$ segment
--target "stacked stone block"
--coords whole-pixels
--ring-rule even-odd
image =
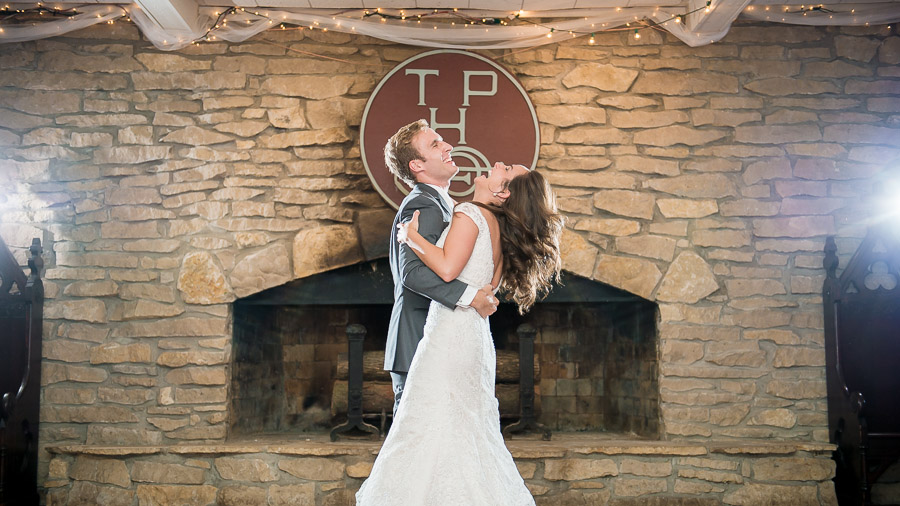
[[[148,445],[223,441],[227,435],[232,301],[297,278],[382,256],[392,213],[371,186],[359,158],[358,135],[364,102],[383,74],[419,50],[347,34],[313,31],[268,32],[243,43],[206,42],[171,54],[154,49],[127,22],[93,27],[61,38],[3,45],[0,59],[0,232],[21,258],[32,237],[41,237],[47,253],[41,444]],[[826,235],[835,235],[843,262],[854,252],[875,212],[872,189],[897,172],[900,43],[895,27],[808,27],[738,23],[721,42],[693,49],[654,31],[637,41],[622,32],[600,33],[594,46],[579,38],[528,50],[486,51],[518,77],[538,108],[542,145],[538,165],[554,186],[568,221],[563,243],[565,270],[627,290],[659,304],[660,427],[665,441],[705,439],[827,441],[821,289],[821,253]],[[40,472],[46,477],[50,460],[45,451]]]

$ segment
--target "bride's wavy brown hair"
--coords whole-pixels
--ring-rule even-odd
[[[503,268],[501,289],[507,293],[517,305],[520,315],[529,310],[537,300],[543,298],[549,291],[553,282],[559,280],[561,265],[559,243],[565,218],[558,212],[555,197],[549,184],[539,172],[533,170],[511,180],[508,187],[510,195],[499,208],[492,206],[482,206],[496,212],[500,228],[503,260]]]

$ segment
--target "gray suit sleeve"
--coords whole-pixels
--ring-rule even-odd
[[[407,245],[403,244],[399,250],[399,265],[404,287],[440,303],[450,308],[454,308],[468,285],[458,280],[445,282],[423,263]],[[420,211],[418,231],[424,238],[433,244],[440,238],[443,226],[443,217],[441,211],[435,203],[426,198],[417,198],[407,204],[401,216],[401,222],[409,221],[416,210]]]

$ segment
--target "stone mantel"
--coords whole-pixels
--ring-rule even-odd
[[[544,441],[537,437],[524,436],[505,440],[515,458],[538,458],[559,457],[568,453],[584,455],[703,456],[715,454],[740,455],[788,455],[800,452],[823,454],[837,449],[834,444],[808,441],[734,440],[679,441],[632,440],[613,437],[607,435],[586,433],[570,434],[554,434],[552,441]],[[381,447],[382,440],[356,440],[331,442],[326,435],[317,434],[305,435],[296,435],[296,441],[284,442],[260,441],[242,441],[217,444],[187,444],[159,446],[50,445],[45,448],[49,453],[59,455],[128,456],[155,455],[206,455],[210,456],[265,453],[281,455],[330,456],[351,455],[376,455]]]

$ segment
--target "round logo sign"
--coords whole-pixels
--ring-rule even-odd
[[[458,174],[451,180],[450,195],[458,201],[470,200],[474,178],[487,172],[496,161],[534,167],[539,153],[539,126],[533,105],[520,83],[506,70],[492,60],[474,53],[456,50],[434,50],[417,55],[403,62],[388,73],[379,83],[368,100],[362,120],[360,138],[362,160],[373,185],[389,204],[397,209],[410,189],[385,167],[383,149],[388,139],[401,127],[419,119],[425,119],[433,129],[454,147],[451,153],[459,169]]]

